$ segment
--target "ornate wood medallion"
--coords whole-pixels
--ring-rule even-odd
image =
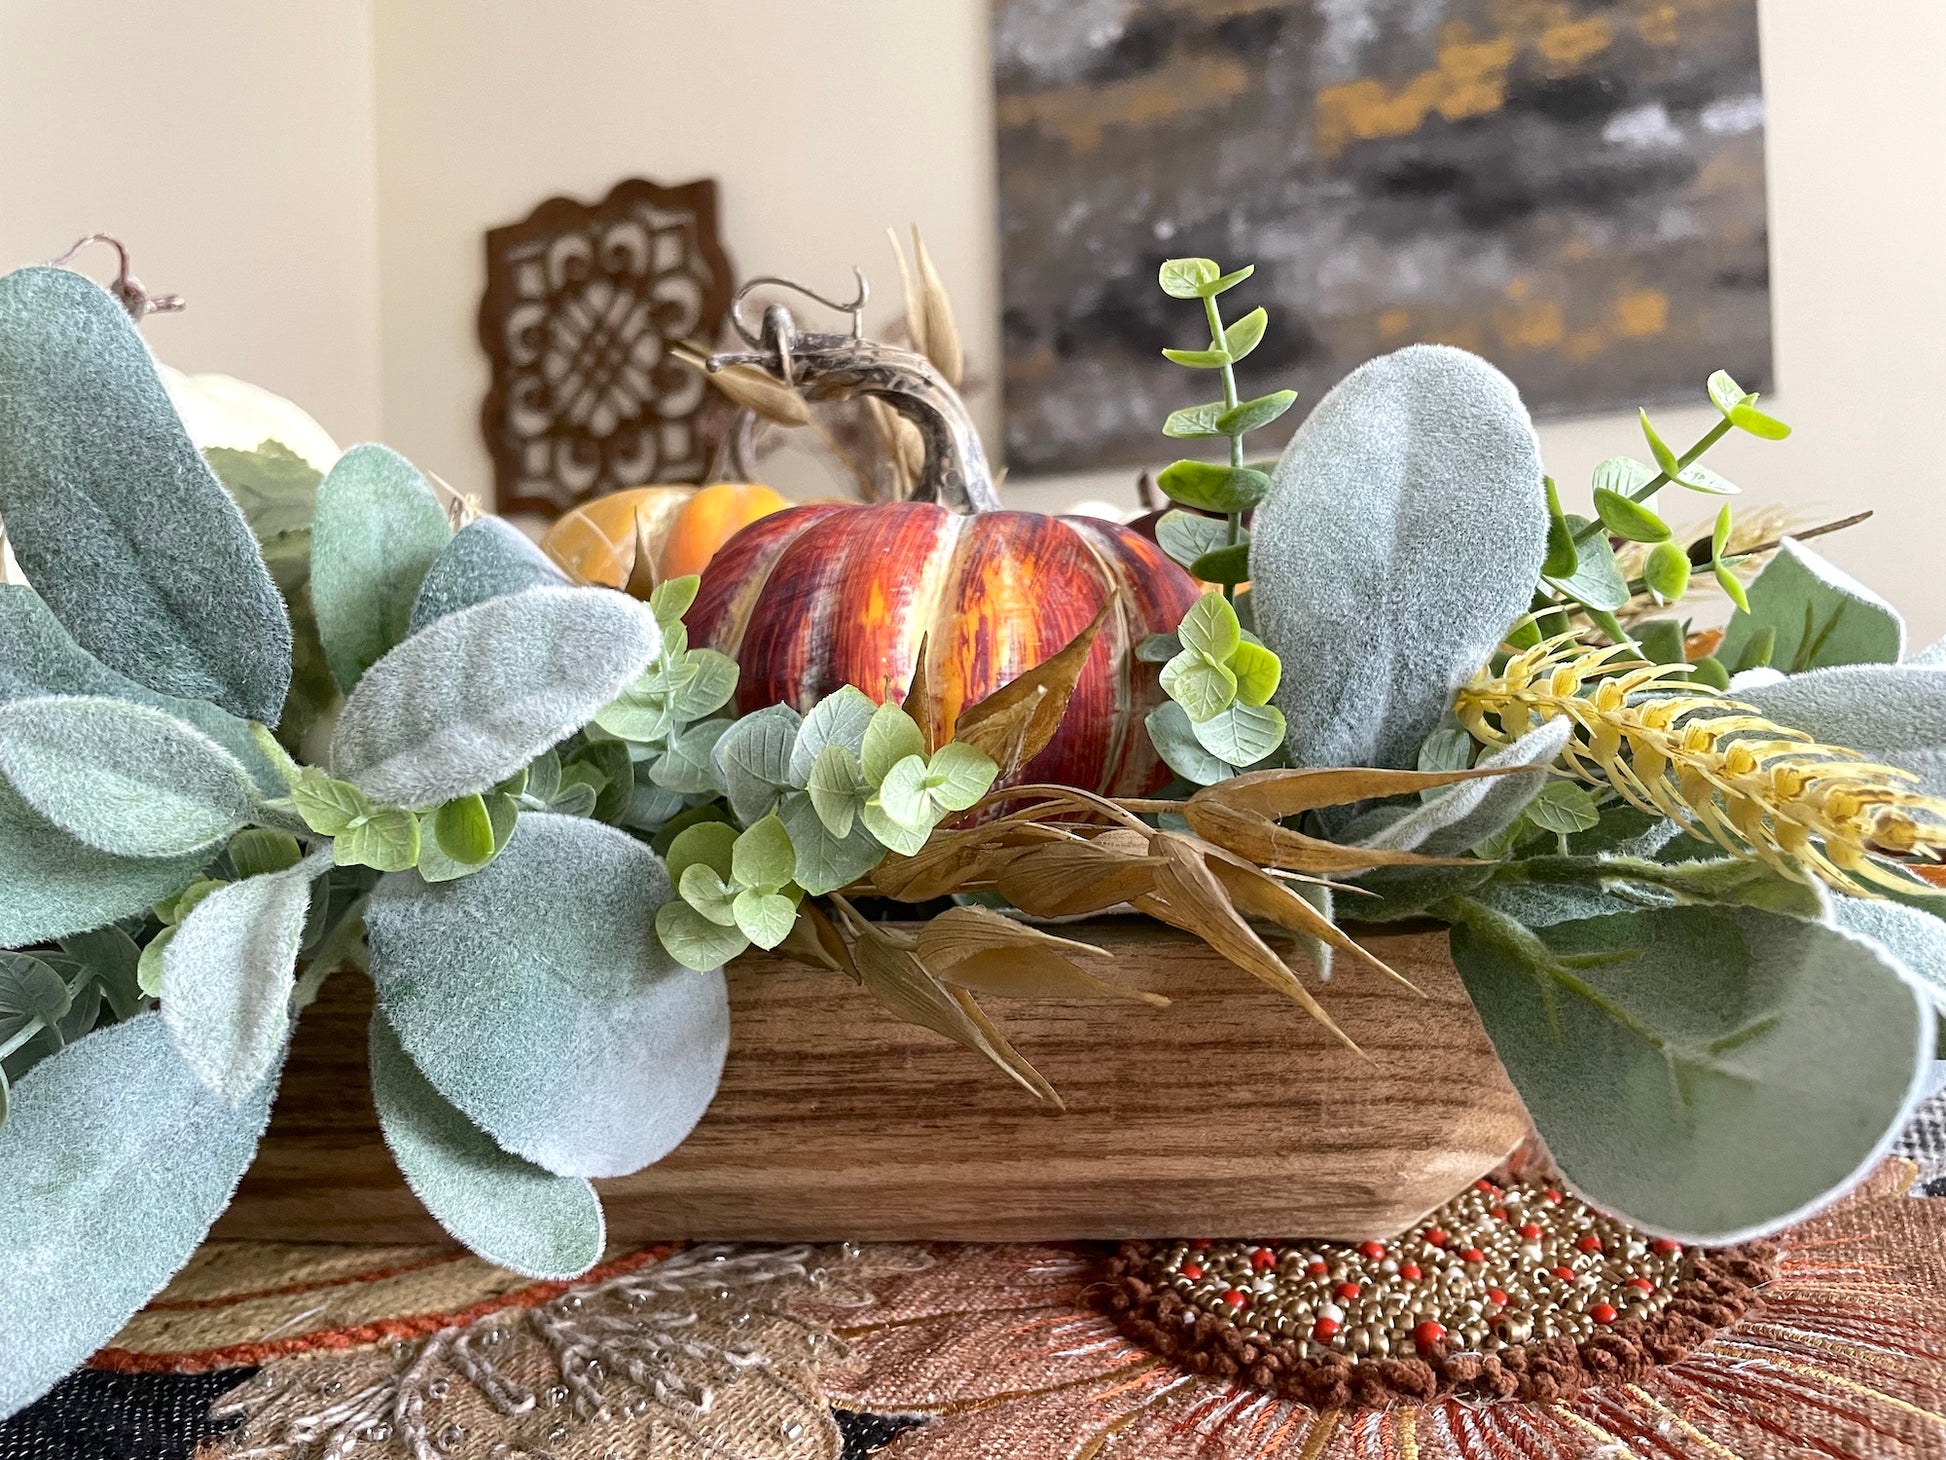
[[[702,411],[709,394],[701,375],[676,361],[668,347],[679,340],[715,340],[734,288],[731,265],[718,237],[715,182],[706,178],[674,187],[629,178],[592,206],[559,196],[541,203],[525,220],[487,232],[487,283],[478,321],[479,337],[492,363],[492,385],[482,407],[482,430],[494,463],[498,511],[556,515],[603,493],[656,481],[700,481],[711,447]]]

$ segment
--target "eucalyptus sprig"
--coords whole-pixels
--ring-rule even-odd
[[[1160,287],[1173,298],[1201,300],[1209,333],[1208,346],[1194,349],[1165,348],[1162,353],[1173,362],[1194,369],[1218,370],[1223,386],[1223,399],[1173,411],[1162,428],[1173,439],[1228,439],[1228,464],[1180,459],[1161,471],[1156,483],[1171,500],[1199,512],[1170,512],[1158,523],[1157,538],[1164,551],[1201,580],[1222,584],[1225,599],[1235,599],[1237,585],[1248,580],[1248,533],[1242,519],[1269,491],[1270,478],[1263,468],[1245,465],[1243,436],[1278,419],[1296,401],[1295,391],[1283,390],[1240,401],[1234,367],[1257,347],[1267,330],[1268,314],[1261,305],[1226,325],[1216,298],[1253,275],[1254,265],[1223,274],[1216,262],[1204,258],[1169,259],[1159,270]],[[1221,523],[1200,515],[1201,511],[1224,514]]]

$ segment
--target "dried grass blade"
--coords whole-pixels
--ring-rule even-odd
[[[1060,829],[1010,822],[977,825],[956,831],[936,832],[920,852],[912,856],[888,855],[870,875],[871,885],[882,895],[903,901],[922,902],[967,889],[971,883],[988,881],[1023,847],[1045,842],[1065,842],[1072,838]]]
[[[800,904],[797,918],[785,939],[775,951],[805,965],[858,977],[841,935],[813,900],[807,899]]]
[[[1182,811],[1196,835],[1260,866],[1320,875],[1351,874],[1383,865],[1442,866],[1471,865],[1474,859],[1455,857],[1429,857],[1410,852],[1341,846],[1279,825],[1269,817],[1216,798],[1205,801],[1193,796]]]
[[[936,707],[930,687],[928,663],[929,653],[929,633],[922,635],[917,649],[913,672],[901,703],[907,713],[919,726],[927,754],[932,754],[938,747]]]
[[[1024,1086],[1059,1111],[1065,1112],[1065,1102],[1054,1088],[1025,1057],[1019,1053],[968,990],[949,987],[946,991],[982,1036],[984,1053]]]
[[[1337,768],[1284,769],[1248,772],[1202,789],[1190,801],[1221,802],[1279,821],[1307,811],[1438,788],[1465,780],[1527,772],[1529,766],[1483,767],[1443,772],[1424,772],[1357,767]]]
[[[1116,605],[1118,595],[1111,593],[1104,601],[1092,622],[1063,649],[959,714],[951,738],[973,744],[999,763],[1003,776],[1013,774],[1052,740],[1102,625]]]
[[[1152,856],[1130,857],[1127,853],[1083,842],[1031,848],[1015,854],[993,878],[993,888],[1015,906],[1035,917],[1061,917],[1094,914],[1153,892],[1164,863]]]
[[[964,352],[948,294],[916,225],[912,229],[915,265],[919,278],[918,294],[923,325],[923,352],[952,386],[958,388],[962,383],[964,372]],[[908,313],[911,309],[911,295],[908,291]]]
[[[728,365],[714,371],[707,370],[706,355],[687,345],[676,345],[672,352],[684,362],[704,371],[706,379],[729,400],[759,417],[785,427],[800,427],[810,424],[811,417],[807,404],[793,387],[786,385],[755,365],[745,364]]]
[[[1142,1002],[1164,1008],[1170,1001],[1162,995],[1134,990],[1095,975],[1084,964],[1113,966],[1113,956],[1103,949],[1050,934],[984,908],[959,907],[940,914],[918,932],[919,956],[941,981],[976,993],[1008,998],[1105,999]]]
[[[1266,920],[1290,932],[1320,940],[1385,974],[1421,997],[1427,997],[1421,989],[1355,941],[1315,906],[1256,867],[1212,846],[1205,859],[1241,914]]]

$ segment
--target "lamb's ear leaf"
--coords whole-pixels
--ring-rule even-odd
[[[103,1344],[182,1267],[230,1199],[265,1129],[276,1079],[271,1075],[240,1105],[230,1105],[206,1089],[171,1044],[159,1014],[150,1012],[96,1031],[39,1064],[13,1088],[11,1115],[0,1134],[0,1253],[0,1332],[0,1418],[35,1400]]]
[[[429,886],[414,873],[389,876],[379,884],[366,914],[378,1000],[405,1048],[438,1090],[505,1149],[562,1176],[624,1175],[662,1157],[687,1135],[712,1098],[728,1046],[728,1000],[721,972],[686,971],[665,952],[653,929],[657,910],[674,896],[661,860],[637,840],[597,822],[530,812],[505,850],[486,868],[464,879]]]
[[[0,703],[54,695],[101,696],[147,706],[194,725],[248,767],[257,786],[267,794],[282,794],[283,782],[250,735],[247,722],[206,701],[161,694],[113,670],[78,645],[33,590],[18,584],[0,584]]]
[[[405,641],[371,667],[340,713],[333,740],[334,771],[380,802],[421,809],[490,789],[587,722],[637,678],[660,649],[660,632],[648,607],[612,590],[536,586],[449,613]]]
[[[329,853],[321,853],[289,869],[224,885],[202,899],[176,929],[163,954],[161,992],[163,1018],[176,1049],[210,1091],[234,1105],[248,1098],[278,1060],[288,1040],[295,966],[311,900],[311,884],[329,865]]]
[[[349,694],[369,668],[407,636],[423,580],[452,535],[445,511],[420,472],[401,456],[385,447],[368,444],[353,447],[335,464],[318,489],[312,536],[311,597],[317,625],[330,669],[340,688]]]
[[[1833,898],[1835,922],[1847,931],[1877,940],[1920,979],[1936,1005],[1946,1010],[1946,919],[1929,911],[1893,902],[1838,895]]]
[[[1538,445],[1528,414],[1512,382],[1485,361],[1451,346],[1415,345],[1360,366],[1329,393],[1295,434],[1273,473],[1273,486],[1253,520],[1250,563],[1257,633],[1286,665],[1303,668],[1285,675],[1275,699],[1287,718],[1292,762],[1298,766],[1410,767],[1417,749],[1448,711],[1455,689],[1479,668],[1528,605],[1545,555],[1548,519]]]
[[[250,774],[236,758],[200,731],[159,711],[104,697],[51,697],[16,701],[0,707],[0,771],[39,814],[89,846],[121,857],[178,857],[207,848],[244,826],[256,800]]]
[[[1904,650],[1906,629],[1902,618],[1886,600],[1798,541],[1786,538],[1772,559],[1746,588],[1750,609],[1732,614],[1715,657],[1729,665],[1739,664],[1750,641],[1772,629],[1776,637],[1768,664],[1788,673],[1841,665],[1898,662]]]
[[[1734,695],[1774,721],[1809,734],[1825,744],[1842,745],[1914,773],[1929,794],[1946,797],[1946,669],[1910,664],[1854,664],[1789,675],[1760,684],[1738,686]]]
[[[0,777],[0,889],[0,948],[13,948],[87,931],[143,910],[190,885],[210,858],[206,852],[159,859],[118,856],[89,847],[43,818]]]
[[[446,543],[421,583],[411,613],[410,632],[417,633],[432,622],[459,609],[532,587],[568,585],[569,579],[527,535],[498,516],[483,516],[465,525]]]
[[[1593,1203],[1653,1232],[1712,1245],[1738,1242],[1786,1227],[1854,1185],[1881,1159],[1924,1091],[1935,1038],[1933,1006],[1914,977],[1882,944],[1818,923],[1748,908],[1678,906],[1559,923],[1531,932],[1489,915],[1453,928],[1452,952],[1469,994],[1548,1148],[1568,1179]]]
[[[372,1091],[383,1136],[410,1188],[450,1235],[483,1259],[527,1277],[554,1281],[579,1276],[599,1261],[605,1239],[604,1219],[597,1194],[586,1179],[555,1175],[502,1149],[438,1093],[408,1056],[381,1011],[374,1011],[370,1026],[369,1051]]]
[[[1393,850],[1417,851],[1428,856],[1459,856],[1510,827],[1549,782],[1544,774],[1535,773],[1552,764],[1565,747],[1572,727],[1565,718],[1550,721],[1480,760],[1480,767],[1530,767],[1497,777],[1463,781],[1433,793],[1430,799],[1363,836],[1348,828],[1345,836],[1360,845]]]
[[[210,701],[241,717],[276,724],[291,672],[291,630],[284,606],[242,513],[217,481],[183,428],[144,344],[121,306],[97,284],[67,269],[35,267],[0,276],[0,508],[21,568],[75,640],[109,667],[160,693]]]

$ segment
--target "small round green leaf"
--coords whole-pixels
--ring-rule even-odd
[[[1734,426],[1747,433],[1764,440],[1779,440],[1787,438],[1791,433],[1791,426],[1749,405],[1739,405],[1728,412],[1728,418]]]
[[[1187,714],[1192,724],[1207,721],[1228,708],[1236,698],[1236,677],[1227,667],[1191,650],[1187,650],[1163,668],[1160,678],[1162,688]]]
[[[1214,437],[1225,433],[1217,427],[1217,421],[1228,410],[1226,402],[1218,400],[1176,410],[1167,417],[1162,430],[1164,435],[1176,439],[1190,439]]]
[[[1163,470],[1157,478],[1157,485],[1170,499],[1188,507],[1228,514],[1245,511],[1255,506],[1269,490],[1270,477],[1255,470],[1192,460],[1179,460]]]
[[[796,918],[796,904],[789,897],[752,888],[738,892],[733,903],[734,924],[752,944],[765,949],[773,948],[787,937]]]
[[[1638,411],[1641,428],[1654,460],[1662,473],[1672,478],[1678,474],[1681,468],[1677,457],[1661,438],[1650,421],[1644,408]]]
[[[1215,418],[1216,434],[1235,437],[1260,428],[1281,417],[1296,402],[1296,391],[1280,390],[1264,396],[1241,402],[1236,406],[1225,410]]]
[[[1249,766],[1273,753],[1285,742],[1286,724],[1283,714],[1273,704],[1249,705],[1239,701],[1229,705],[1217,714],[1201,722],[1192,719],[1192,733],[1204,749],[1229,764],[1241,767]]]
[[[1202,581],[1234,586],[1248,581],[1250,573],[1249,558],[1250,544],[1247,536],[1241,536],[1238,542],[1225,545],[1196,557],[1188,567],[1192,575]]]
[[[774,813],[761,819],[737,838],[732,849],[732,875],[742,887],[769,890],[781,888],[792,880],[796,860],[789,835],[783,824]]]
[[[1228,662],[1242,641],[1240,624],[1233,607],[1219,594],[1204,594],[1186,613],[1177,633],[1186,650],[1204,656],[1220,664]]]
[[[1658,602],[1667,603],[1680,599],[1687,590],[1691,574],[1691,566],[1686,552],[1677,543],[1665,541],[1657,544],[1648,554],[1643,571],[1645,585]]]
[[[1228,524],[1225,519],[1177,509],[1166,513],[1157,521],[1156,534],[1158,543],[1171,559],[1186,568],[1206,554],[1218,550],[1228,543]]]
[[[1266,329],[1268,320],[1267,311],[1261,306],[1253,309],[1228,326],[1224,331],[1223,346],[1233,361],[1240,361],[1250,354],[1262,339]]]
[[[1158,278],[1162,291],[1172,297],[1184,299],[1198,298],[1221,281],[1222,274],[1215,262],[1206,258],[1180,258],[1166,261],[1160,266]]]
[[[239,832],[232,838],[227,849],[232,867],[239,878],[248,878],[283,871],[302,859],[303,852],[296,838],[287,832],[270,828],[252,827]]]
[[[1260,706],[1266,704],[1275,693],[1281,680],[1281,662],[1277,654],[1261,644],[1246,640],[1240,642],[1227,665],[1235,677],[1237,699],[1246,706]]]
[[[1671,529],[1655,512],[1629,498],[1603,488],[1596,488],[1593,494],[1596,511],[1604,526],[1617,535],[1634,542],[1653,543],[1666,541],[1671,536]]]
[[[950,812],[964,811],[976,804],[987,792],[998,777],[999,767],[990,757],[973,745],[956,741],[941,747],[928,763],[926,783],[930,797],[940,808]]]
[[[495,852],[494,830],[484,798],[476,794],[447,801],[437,809],[432,817],[434,835],[441,850],[457,862],[470,865],[486,862]]]
[[[1232,358],[1226,350],[1214,347],[1201,349],[1164,348],[1161,353],[1172,362],[1189,368],[1216,369],[1232,363]]]

